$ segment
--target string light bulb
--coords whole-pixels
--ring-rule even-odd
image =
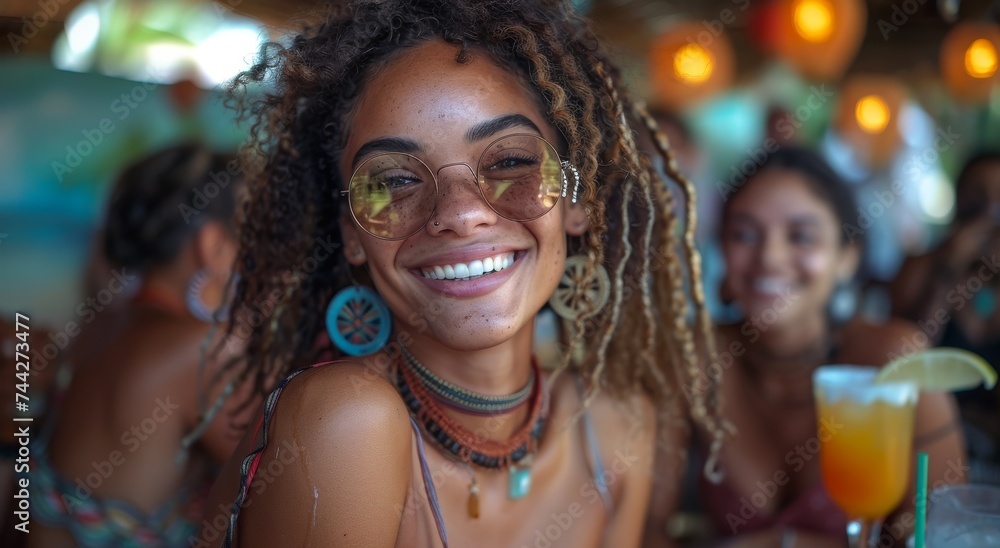
[[[687,108],[691,105],[705,100],[730,86],[735,73],[732,47],[724,29],[717,32],[708,30],[700,23],[678,20],[662,31],[651,43],[648,56],[648,95],[650,103],[660,108],[677,110]]]
[[[996,73],[998,65],[998,59],[997,50],[993,43],[989,40],[984,38],[979,38],[971,43],[966,50],[964,58],[964,64],[966,72],[971,76],[975,78],[988,78],[992,76]]]
[[[689,84],[700,84],[709,79],[713,71],[713,61],[711,53],[696,43],[690,43],[683,46],[674,54],[673,69],[676,76],[682,81]]]
[[[855,113],[858,125],[864,132],[874,135],[882,133],[888,125],[891,117],[889,108],[885,101],[879,96],[874,94],[870,94],[865,96],[858,100],[855,109]]]
[[[989,103],[997,85],[1000,62],[1000,25],[986,21],[965,21],[955,25],[943,39],[939,56],[941,78],[950,93],[957,101],[970,105],[981,105]]]
[[[797,0],[794,7],[793,20],[795,29],[799,36],[809,42],[820,43],[827,41],[833,33],[834,25],[834,16],[832,8],[827,0]]]

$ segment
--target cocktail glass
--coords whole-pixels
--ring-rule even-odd
[[[914,412],[919,392],[917,385],[908,382],[874,383],[878,368],[840,365],[818,367],[813,376],[814,392],[817,404],[818,429],[821,447],[820,459],[823,481],[830,496],[849,518],[847,532],[850,548],[867,548],[880,531],[882,521],[903,500],[910,477]]]
[[[948,485],[937,488],[930,494],[927,520],[926,548],[980,548],[990,546],[1000,546],[1000,486],[976,485]]]

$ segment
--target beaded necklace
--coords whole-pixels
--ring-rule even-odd
[[[531,383],[529,420],[507,441],[490,440],[470,430],[449,416],[442,408],[423,380],[407,362],[396,364],[396,381],[402,399],[433,440],[461,462],[492,469],[505,469],[509,471],[508,498],[517,499],[527,496],[531,486],[530,463],[545,426],[547,400],[537,360],[533,355],[532,360],[533,376],[535,380]],[[473,471],[469,489],[468,512],[470,517],[479,518],[478,484]]]
[[[513,394],[501,396],[484,395],[472,392],[447,381],[436,375],[428,369],[414,357],[406,347],[401,347],[406,363],[419,378],[422,384],[435,399],[451,408],[464,413],[481,416],[491,416],[509,413],[527,403],[533,391],[537,378],[535,371],[527,384]]]

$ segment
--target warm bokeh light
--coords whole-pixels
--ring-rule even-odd
[[[942,41],[939,57],[941,76],[943,81],[952,97],[963,104],[979,106],[989,104],[998,84],[998,71],[1000,64],[1000,25],[986,21],[964,21],[956,24],[948,33]]]
[[[878,134],[884,131],[888,125],[890,118],[890,111],[885,101],[880,97],[876,95],[867,95],[858,100],[855,110],[858,126],[864,131],[870,134]]]
[[[731,45],[724,29],[707,30],[703,23],[695,22],[676,21],[662,31],[650,44],[648,63],[648,82],[650,103],[662,109],[683,110],[694,104],[707,100],[730,86],[734,75],[734,57]]]
[[[984,38],[981,38],[974,41],[967,49],[965,53],[964,62],[966,72],[973,77],[978,78],[988,78],[992,76],[996,73],[998,66],[998,56],[996,47],[992,42]]]
[[[793,20],[796,32],[805,40],[816,43],[824,42],[830,38],[833,32],[834,23],[833,11],[831,6],[827,0],[799,0],[795,3]]]
[[[673,69],[676,76],[682,81],[689,84],[699,84],[705,82],[711,76],[713,69],[713,60],[711,54],[704,48],[697,44],[690,43],[683,46],[674,54],[673,63]]]

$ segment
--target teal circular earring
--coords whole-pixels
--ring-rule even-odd
[[[391,332],[391,317],[388,308],[378,294],[365,286],[353,285],[338,292],[328,306],[326,313],[326,327],[332,343],[345,354],[353,356],[364,356],[378,351],[388,342]]]
[[[992,317],[996,311],[997,307],[997,297],[996,290],[990,286],[983,286],[974,296],[972,300],[973,308],[978,317],[984,319]]]

